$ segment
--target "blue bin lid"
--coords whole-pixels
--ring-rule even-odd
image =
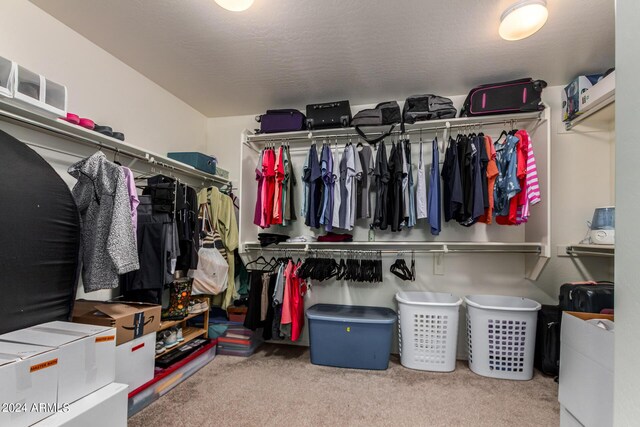
[[[373,323],[384,324],[392,324],[396,322],[396,312],[390,308],[382,307],[354,306],[327,304],[317,304],[306,310],[307,317],[312,320],[322,320],[344,322]]]

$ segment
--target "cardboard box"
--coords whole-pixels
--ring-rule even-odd
[[[603,78],[597,83],[583,93],[580,98],[580,112],[582,113],[596,107],[605,101],[611,98],[615,93],[615,71],[610,73],[610,74]]]
[[[78,300],[75,304],[73,314],[73,322],[80,323],[115,327],[117,331],[117,338],[116,345],[120,345],[132,340],[157,331],[159,328],[161,320],[161,306],[157,305],[140,303],[126,303],[122,302],[114,303],[107,303],[95,301]]]
[[[155,358],[156,333],[151,333],[123,344],[116,346],[116,374],[115,381],[119,383],[128,384],[128,394],[154,378]]]
[[[595,319],[605,319],[613,321],[613,316],[588,313],[564,312],[562,317],[559,385],[558,400],[581,424],[587,427],[605,427],[613,425],[613,375],[614,353],[614,331],[601,328],[588,320]]]
[[[54,348],[14,343],[0,341],[0,403],[7,406],[0,409],[0,426],[22,427],[31,425],[53,414],[57,409],[57,390],[59,374],[59,352]]]
[[[70,405],[66,411],[57,413],[36,424],[34,427],[85,427],[89,426],[94,427],[127,427],[127,386],[123,384],[113,383],[77,401]]]
[[[560,427],[584,427],[564,406],[560,405]]]
[[[39,345],[58,349],[59,378],[58,383],[58,404],[69,404],[113,382],[115,378],[115,332],[114,328],[92,325],[83,325],[66,322],[55,321],[0,335],[0,340],[28,344]]]
[[[579,114],[580,110],[580,98],[584,92],[597,83],[602,74],[593,74],[589,75],[577,76],[570,84],[566,86],[562,92],[562,120],[567,121],[571,120]]]

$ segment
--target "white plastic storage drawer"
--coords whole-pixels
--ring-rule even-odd
[[[13,98],[23,105],[36,107],[39,113],[44,113],[49,116],[54,117],[65,117],[67,112],[67,91],[66,87],[32,71],[20,65],[14,66],[13,91]]]
[[[13,89],[14,85],[15,73],[16,64],[12,61],[2,57],[0,57],[0,95],[9,98],[13,97]]]

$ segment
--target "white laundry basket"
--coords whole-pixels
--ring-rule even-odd
[[[399,346],[402,365],[411,369],[448,372],[455,370],[459,311],[459,307],[462,302],[460,298],[447,293],[416,292],[397,292],[396,297],[398,308]]]
[[[467,305],[467,325],[470,369],[477,374],[489,377],[516,380],[530,380],[533,375],[533,363],[535,344],[537,320],[537,311],[542,307],[538,302],[525,298],[519,297],[488,295],[473,295],[464,297]]]

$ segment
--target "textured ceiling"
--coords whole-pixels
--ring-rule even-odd
[[[151,79],[209,117],[258,113],[266,109],[348,98],[354,106],[417,93],[463,94],[476,84],[528,76],[545,79],[552,85],[566,83],[578,73],[601,71],[614,65],[614,0],[549,0],[549,19],[545,27],[532,37],[518,42],[503,41],[497,34],[500,13],[513,1],[502,0],[257,0],[248,11],[240,13],[228,12],[209,0],[30,0],[53,16]]]

